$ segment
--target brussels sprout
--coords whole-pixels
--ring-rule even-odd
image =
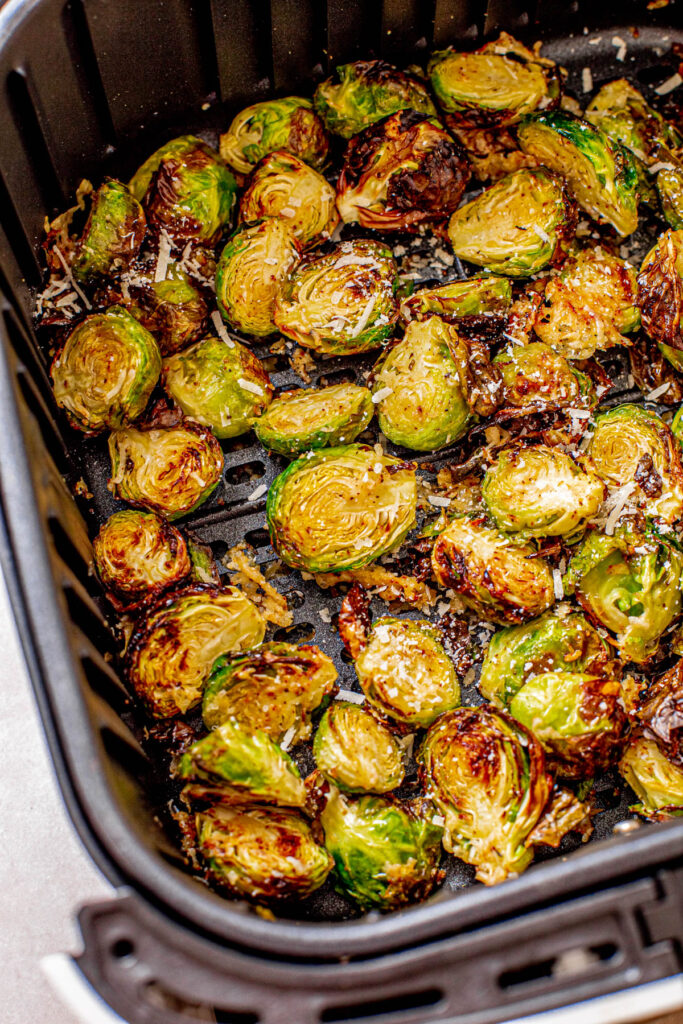
[[[205,781],[218,785],[221,803],[262,803],[303,808],[306,802],[306,790],[295,763],[266,733],[252,726],[246,728],[233,721],[226,721],[208,735],[192,744],[179,760],[178,773],[180,778],[193,781]]]
[[[96,570],[109,598],[119,611],[131,609],[141,602],[156,597],[165,590],[176,585],[190,574],[192,566],[186,542],[180,531],[155,514],[128,509],[114,513],[102,526],[93,542],[94,559]]]
[[[433,809],[425,802],[414,805],[400,804],[385,797],[371,796],[348,797],[333,789],[320,818],[324,832],[326,848],[333,858],[335,867],[334,881],[342,893],[349,896],[363,909],[392,910],[426,898],[440,879],[441,829],[432,823]]]
[[[223,250],[216,269],[216,291],[218,307],[224,320],[236,328],[248,334],[259,336],[271,334],[276,328],[273,320],[276,297],[282,281],[298,260],[299,251],[295,238],[282,220],[275,218],[268,218],[256,224],[241,227],[232,236]]]
[[[650,683],[644,693],[639,693],[635,708],[637,719],[647,736],[656,740],[660,748],[669,760],[679,768],[683,768],[683,658]],[[671,649],[676,650],[675,639]]]
[[[394,294],[397,283],[397,268],[390,249],[382,243],[364,239],[337,243],[331,252],[321,256],[313,254],[305,257],[283,281],[275,303],[274,321],[280,331],[300,344],[321,352],[349,355],[379,347],[390,335],[398,315]]]
[[[432,571],[439,584],[446,589],[451,588],[460,594],[465,604],[479,612],[482,617],[505,624],[524,621],[538,615],[555,602],[553,574],[546,561],[539,556],[533,545],[512,539],[488,524],[485,516],[474,514],[455,516],[438,538],[432,552]]]
[[[199,703],[213,663],[220,654],[229,651],[237,652],[247,650],[261,643],[265,632],[265,623],[255,605],[236,587],[221,588],[205,584],[196,584],[160,601],[151,612],[136,625],[126,652],[127,675],[137,694],[154,717],[166,718],[185,713]]]
[[[487,884],[494,884],[526,869],[533,857],[530,836],[546,808],[551,792],[551,780],[545,769],[543,748],[526,728],[503,713],[486,706],[477,708],[461,708],[442,715],[429,729],[418,756],[428,793],[445,819],[443,842],[446,850],[475,866],[477,879]]]
[[[114,180],[108,180],[92,193],[90,212],[83,232],[77,242],[70,264],[73,276],[80,281],[115,274],[128,268],[140,250],[146,231],[146,219],[139,202],[129,191],[126,185]]]
[[[462,436],[471,422],[470,410],[464,396],[452,350],[458,346],[458,332],[437,315],[423,321],[413,321],[408,324],[404,338],[388,349],[375,367],[373,388],[380,430],[393,442],[418,451],[433,451],[450,444]]]
[[[673,164],[660,168],[655,178],[656,188],[664,217],[668,224],[676,230],[683,228],[683,165]]]
[[[683,570],[683,557],[676,547],[653,529],[640,530],[624,521],[611,536],[592,531],[587,536],[572,559],[565,580],[565,592],[574,594],[589,615],[616,635],[622,660],[643,663],[656,651],[660,636],[681,612],[681,574]]]
[[[209,880],[234,895],[254,899],[305,898],[324,883],[332,867],[332,860],[323,848],[316,843],[309,824],[295,812],[272,808],[216,806],[196,815],[197,849],[207,868]]]
[[[273,387],[261,361],[244,346],[235,341],[228,344],[214,337],[208,337],[189,348],[165,359],[163,365],[163,383],[170,396],[188,417],[211,428],[218,438],[234,437],[247,432],[269,404],[273,394]]]
[[[630,503],[644,509],[648,516],[657,516],[670,523],[683,519],[683,464],[680,445],[667,425],[657,414],[640,406],[628,404],[618,406],[597,417],[594,433],[587,450],[595,471],[611,489],[631,484]]]
[[[287,456],[295,456],[307,451],[352,442],[368,425],[372,417],[374,408],[371,394],[368,388],[349,383],[283,393],[273,401],[253,426],[258,437],[266,449]]]
[[[223,230],[230,222],[236,197],[236,183],[234,177],[214,150],[203,141],[192,136],[182,136],[159,148],[138,170],[129,183],[130,192],[142,202],[150,226],[165,232],[176,243],[192,240],[212,245],[218,241]]]
[[[632,740],[623,755],[619,765],[619,771],[641,802],[632,808],[644,817],[651,820],[666,820],[683,815],[683,770],[669,761],[656,742],[644,736],[639,736]]]
[[[470,176],[470,169],[464,151],[440,125],[431,118],[412,110],[403,110],[365,129],[349,142],[337,187],[337,207],[344,223],[359,223],[365,228],[387,231],[414,230],[421,224],[444,220],[457,208]]]
[[[287,226],[302,247],[313,245],[332,234],[339,222],[335,201],[335,190],[322,175],[292,154],[280,150],[266,156],[257,166],[250,178],[248,187],[242,196],[239,211],[239,221],[249,223],[268,217],[285,217]]]
[[[493,361],[500,369],[504,386],[504,403],[512,407],[531,410],[561,409],[569,407],[574,409],[596,404],[597,398],[592,381],[584,374],[572,367],[564,357],[542,342],[533,342],[527,345],[510,345],[496,356]]]
[[[57,405],[65,409],[72,426],[93,435],[107,428],[119,428],[131,423],[143,412],[161,371],[161,357],[154,337],[121,306],[111,306],[106,312],[89,315],[72,331],[52,364],[51,373]]]
[[[499,529],[520,534],[526,537],[575,536],[584,529],[586,523],[597,511],[605,497],[605,489],[601,480],[589,466],[583,466],[563,451],[543,445],[531,446],[516,442],[501,452],[496,462],[487,472],[482,483],[482,495],[489,512]]]
[[[509,279],[490,276],[457,281],[433,288],[421,289],[401,303],[400,312],[401,318],[407,323],[414,319],[422,320],[436,314],[447,319],[471,316],[485,316],[489,314],[504,314],[512,303],[512,287]]]
[[[266,513],[271,542],[286,565],[314,572],[338,571],[363,567],[399,545],[415,523],[416,497],[416,471],[409,465],[389,456],[378,456],[374,448],[360,444],[332,448],[300,457],[275,479],[269,490]]]
[[[561,178],[542,167],[535,169],[521,169],[507,175],[462,206],[450,217],[448,234],[454,252],[459,257],[493,272],[515,277],[524,277],[535,273],[557,258],[565,241],[573,236],[576,221],[575,206]]]
[[[521,149],[536,158],[540,163],[565,177],[580,206],[598,222],[612,225],[620,235],[625,236],[635,231],[638,225],[638,177],[634,160],[630,152],[617,142],[613,142],[603,131],[569,112],[562,110],[544,114],[530,115],[523,120],[518,129],[518,138]]]
[[[109,486],[118,497],[134,506],[156,512],[171,520],[184,516],[202,504],[220,482],[223,466],[223,454],[219,444],[211,431],[199,424],[188,421],[179,426],[154,428],[118,430],[110,435],[109,441],[112,475]]]
[[[329,131],[347,139],[371,125],[400,110],[411,109],[432,116],[437,113],[423,82],[381,60],[354,62],[336,67],[336,74],[319,84],[314,95],[314,106]]]
[[[432,87],[442,108],[449,113],[454,124],[478,128],[508,125],[518,122],[522,116],[537,109],[554,105],[561,93],[561,81],[558,68],[552,61],[541,58],[504,32],[497,40],[489,42],[476,52],[455,52],[451,49],[434,53],[428,67]]]
[[[129,312],[149,331],[156,337],[162,355],[169,355],[181,350],[199,339],[203,334],[208,316],[208,308],[201,294],[186,275],[178,269],[177,264],[169,264],[166,278],[158,282],[144,279],[129,285],[130,299],[125,302]]]
[[[629,344],[623,336],[640,327],[640,312],[637,305],[637,287],[635,270],[623,261],[597,247],[582,252],[568,262],[560,275],[549,279],[546,285],[543,305],[536,316],[534,329],[540,339],[566,358],[577,359],[590,358],[596,350],[605,350],[615,345]]]
[[[580,612],[563,613],[553,610],[528,623],[506,628],[495,633],[490,642],[483,661],[478,687],[485,699],[502,707],[507,707],[520,689],[528,680],[545,673],[565,674],[574,672],[592,676],[614,675],[610,647]]]
[[[283,150],[296,156],[314,168],[321,168],[326,162],[329,146],[328,138],[322,123],[314,111],[309,100],[297,97],[288,97],[260,102],[247,107],[235,116],[227,132],[220,136],[220,155],[238,173],[247,174],[269,153]]]
[[[404,776],[403,762],[399,745],[389,730],[368,712],[356,704],[335,702],[323,715],[315,737],[313,751],[317,766],[322,775],[342,791],[348,793],[362,792],[380,794],[388,792],[400,785]]]
[[[676,369],[683,370],[683,332],[681,328],[681,316],[683,312],[683,231],[667,230],[644,258],[638,278],[638,303],[640,307],[643,327],[648,336],[657,343],[662,353]]]
[[[415,726],[428,726],[438,715],[460,705],[460,687],[454,666],[444,648],[439,630],[429,622],[385,617],[377,620],[373,625],[355,661],[355,669],[362,688],[369,702],[383,714],[400,723]]]
[[[213,729],[232,719],[244,728],[260,730],[280,744],[287,736],[292,746],[311,735],[311,713],[331,695],[338,675],[330,658],[316,647],[271,642],[243,656],[220,656],[213,665],[203,697],[202,714],[206,726]]]

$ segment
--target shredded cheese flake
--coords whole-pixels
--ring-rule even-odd
[[[335,700],[346,701],[356,704],[363,704],[365,701],[365,695],[345,689],[339,689],[335,697]]]
[[[284,735],[282,740],[280,744],[281,749],[286,752],[290,747],[296,733],[296,729],[295,726],[290,726]]]
[[[259,396],[263,396],[264,392],[260,385],[259,385],[240,377],[237,381],[238,385],[244,390]]]
[[[55,244],[54,248],[60,262],[64,270],[66,276],[71,286],[76,292],[81,299],[86,309],[92,309],[92,305],[80,288],[73,277],[69,266],[59,248]]]
[[[162,231],[159,242],[159,251],[155,270],[154,283],[159,283],[165,281],[170,260],[170,256],[172,245],[170,238],[165,231]]]
[[[562,578],[559,569],[553,569],[553,583],[554,593],[556,600],[561,601],[564,597],[564,592]]]
[[[451,499],[447,497],[438,495],[430,495],[426,496],[428,501],[433,506],[441,508],[445,508],[449,507],[451,503]]]
[[[671,382],[666,382],[644,395],[646,401],[655,401],[667,392],[671,386]]]
[[[218,336],[229,347],[234,348],[235,344],[229,335],[226,328],[219,311],[217,310],[211,313],[212,322]]]
[[[593,82],[592,75],[591,71],[589,67],[584,67],[582,70],[582,88],[584,93],[590,93],[593,89]]]
[[[657,95],[661,96],[666,95],[676,89],[683,83],[683,79],[679,73],[675,73],[675,74],[656,87],[654,91]]]
[[[247,501],[252,502],[258,500],[261,496],[267,492],[268,488],[266,484],[261,484],[249,495]]]
[[[393,393],[393,388],[386,386],[373,393],[372,400],[372,404],[378,404],[386,398]]]

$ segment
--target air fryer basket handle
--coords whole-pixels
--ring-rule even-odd
[[[116,900],[84,906],[79,916],[85,949],[77,960],[80,970],[114,1013],[131,1024],[186,1024],[200,1020],[250,1024],[314,1024],[324,1021],[345,1022],[381,1018],[381,1024],[444,1024],[465,1018],[468,1024],[491,1024],[581,1002],[680,974],[680,942],[683,937],[683,868],[678,867],[506,921],[371,958],[343,963],[284,962],[268,959],[244,949],[219,946],[162,915],[132,892],[123,890]],[[667,1007],[683,1005],[683,982],[680,978],[665,985]]]

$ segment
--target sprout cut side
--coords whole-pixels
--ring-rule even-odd
[[[400,747],[390,731],[367,711],[355,704],[335,702],[323,715],[315,737],[313,751],[318,769],[327,780],[344,793],[386,793],[398,787],[404,779],[404,768]]]
[[[255,432],[266,449],[290,457],[315,449],[350,443],[368,426],[374,411],[371,393],[368,388],[349,383],[312,388],[282,394],[275,399],[254,425]]]
[[[303,98],[290,96],[261,102],[248,107],[235,116],[227,132],[220,136],[220,155],[238,173],[248,174],[263,157],[273,152],[283,150],[294,155],[315,168],[321,168],[326,163],[329,147],[328,138],[322,123],[312,108],[311,102]]]

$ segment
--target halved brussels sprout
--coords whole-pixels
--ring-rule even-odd
[[[457,348],[459,339],[456,329],[436,315],[428,319],[409,323],[403,338],[387,350],[374,369],[373,390],[380,430],[393,442],[418,451],[433,451],[452,443],[462,436],[471,422],[470,409],[464,396],[453,352]]]
[[[70,265],[73,276],[80,281],[116,274],[127,269],[138,254],[146,232],[146,219],[140,203],[120,181],[108,180],[92,193],[90,212],[82,234],[76,243]]]
[[[561,93],[561,80],[559,70],[553,62],[540,57],[506,33],[502,33],[496,40],[489,42],[476,52],[454,52],[452,48],[432,54],[428,67],[432,87],[442,108],[450,114],[455,124],[479,128],[508,125],[518,122],[521,117],[537,109],[555,105]]]
[[[649,684],[645,691],[639,693],[635,708],[637,719],[644,731],[645,735],[656,740],[665,756],[679,768],[683,768],[683,659],[680,659],[669,669]],[[680,626],[672,639],[672,650],[677,654],[681,653],[677,649],[680,639]]]
[[[632,267],[599,247],[585,250],[568,262],[560,275],[550,278],[546,285],[543,303],[535,319],[534,328],[539,338],[560,354],[571,359],[589,359],[596,350],[603,351],[615,345],[629,344],[623,336],[640,327],[640,312],[638,308],[636,273]]]
[[[281,898],[304,899],[324,883],[332,867],[332,859],[315,840],[310,826],[297,812],[270,808],[215,806],[196,815],[197,850],[207,868],[210,881],[237,896],[258,900],[271,900]]]
[[[165,359],[163,363],[163,383],[167,391],[186,416],[211,428],[218,438],[235,437],[248,431],[270,403],[273,393],[270,379],[260,360],[244,346],[233,340],[229,345],[215,337],[208,337],[189,348]]]
[[[614,675],[610,647],[580,612],[563,613],[553,610],[526,624],[509,627],[495,633],[491,639],[483,661],[478,687],[487,701],[506,707],[525,683],[531,679],[548,672],[563,674],[574,672],[593,676]]]
[[[667,424],[655,413],[640,406],[628,404],[618,406],[596,417],[595,429],[587,451],[596,472],[611,489],[633,484],[628,502],[643,509],[648,516],[657,516],[670,523],[683,519],[683,464],[680,446]]]
[[[493,272],[514,277],[530,276],[558,258],[564,243],[573,236],[576,219],[575,205],[562,179],[544,167],[533,169],[524,168],[507,175],[462,206],[450,217],[448,234],[454,252],[459,257]]]
[[[72,331],[52,364],[51,372],[56,403],[64,409],[73,426],[93,435],[107,428],[119,428],[133,422],[144,410],[161,371],[161,356],[156,342],[151,334],[121,306],[111,306],[106,312],[90,315]]]
[[[215,151],[202,140],[191,136],[183,136],[162,146],[143,164],[130,181],[129,188],[134,196],[142,201],[150,226],[165,232],[177,244],[191,239],[211,245],[218,241],[223,230],[230,222],[236,197],[236,183],[233,176]]]
[[[220,656],[213,665],[203,697],[202,716],[207,727],[213,729],[232,719],[244,728],[261,730],[279,744],[287,736],[292,746],[311,736],[311,713],[330,697],[338,676],[332,660],[316,647],[295,645],[279,642],[270,642],[243,656]]]
[[[538,741],[526,728],[503,713],[486,706],[475,708],[461,708],[442,715],[429,729],[419,754],[427,791],[445,820],[443,842],[446,850],[475,866],[477,880],[493,885],[525,870],[534,856],[530,836],[542,816],[551,795],[551,780],[545,769],[543,749]]]
[[[444,647],[440,631],[429,622],[385,617],[377,620],[373,625],[355,661],[355,669],[362,688],[369,702],[384,715],[401,724],[426,727],[439,715],[460,705],[460,687],[455,668]]]
[[[300,808],[306,804],[306,790],[297,767],[288,755],[264,732],[253,726],[243,727],[235,721],[228,720],[201,739],[192,744],[183,755],[178,766],[178,777],[191,781],[204,781],[215,785],[221,803],[261,803]]]
[[[160,601],[148,615],[137,623],[126,651],[127,675],[136,692],[152,715],[161,719],[184,714],[199,703],[213,663],[221,653],[247,650],[261,643],[265,632],[265,622],[255,605],[235,586],[222,588],[206,584],[196,584]]]
[[[300,457],[275,479],[269,490],[266,513],[271,542],[284,562],[292,567],[315,572],[337,571],[363,567],[398,546],[415,523],[416,497],[416,478],[413,466],[394,458],[377,454],[374,448],[360,444],[332,448]]]
[[[457,281],[433,288],[422,289],[402,301],[400,309],[401,318],[407,323],[414,319],[421,320],[436,314],[447,319],[471,316],[484,316],[490,314],[505,314],[512,303],[512,285],[508,279],[490,276]]]
[[[268,218],[258,223],[241,227],[231,236],[220,257],[216,272],[216,292],[218,307],[224,320],[245,333],[258,336],[265,336],[275,331],[274,314],[276,297],[282,282],[299,258],[299,250],[295,238],[282,219]]]
[[[140,602],[154,598],[167,589],[176,585],[190,574],[192,565],[188,548],[182,533],[156,514],[129,509],[114,513],[103,524],[93,542],[94,559],[96,570],[110,600],[121,611],[134,607]]]
[[[319,84],[314,95],[314,106],[329,131],[348,139],[365,128],[400,110],[411,109],[432,116],[436,114],[436,110],[424,84],[418,79],[381,60],[355,62],[335,67],[336,74]]]
[[[493,363],[500,368],[504,386],[503,400],[506,405],[521,409],[539,411],[550,409],[581,409],[598,403],[592,380],[570,365],[564,357],[542,342],[532,342],[527,345],[510,345],[495,356]]]
[[[675,545],[650,528],[641,530],[628,522],[622,522],[611,537],[591,530],[572,559],[564,579],[565,592],[574,594],[587,613],[616,636],[622,660],[643,663],[656,651],[660,636],[680,614],[683,556]]]
[[[470,176],[470,168],[464,151],[442,127],[431,118],[412,110],[403,110],[365,129],[349,142],[337,186],[337,207],[344,223],[358,223],[368,229],[388,231],[415,230],[419,224],[445,220],[457,208]]]
[[[335,702],[324,714],[315,736],[313,751],[318,769],[325,778],[346,793],[370,793],[381,794],[391,791],[400,785],[404,776],[404,767],[400,747],[391,732],[367,711],[355,704]]]
[[[655,180],[657,192],[664,217],[668,224],[676,230],[683,228],[683,165],[672,164],[663,167],[658,171]]]
[[[588,464],[583,465],[561,450],[544,445],[531,446],[515,442],[500,453],[497,460],[487,472],[482,483],[482,495],[489,512],[499,529],[528,537],[575,536],[583,530],[587,522],[598,510],[605,496],[604,484]]]
[[[321,168],[326,162],[329,144],[325,130],[310,101],[299,97],[286,97],[256,103],[246,108],[236,115],[227,132],[220,135],[220,155],[238,173],[247,174],[269,153],[283,150],[298,157],[315,168]]]
[[[223,466],[223,454],[219,443],[210,430],[199,424],[188,421],[179,426],[154,428],[117,430],[110,435],[109,447],[112,469],[110,488],[118,497],[134,506],[156,512],[171,520],[184,516],[202,504],[220,482]]]
[[[280,331],[300,344],[318,351],[334,354],[354,354],[378,347],[390,336],[398,314],[394,294],[397,283],[397,267],[390,250],[385,244],[365,239],[337,243],[333,250],[322,256],[312,254],[305,256],[283,281],[275,301],[274,321]]]
[[[432,552],[432,572],[443,589],[450,588],[460,594],[466,605],[475,609],[484,618],[505,624],[524,621],[540,614],[553,604],[555,599],[553,577],[550,567],[531,544],[512,539],[490,525],[484,515],[456,515],[438,537]]]
[[[648,819],[657,821],[666,820],[683,815],[683,770],[669,761],[656,742],[644,736],[639,736],[632,740],[623,755],[619,765],[619,771],[641,802],[631,809]]]
[[[295,456],[310,450],[350,443],[367,427],[372,417],[374,408],[371,394],[368,388],[349,383],[283,393],[275,399],[254,425],[255,432],[266,449],[288,456]]]
[[[683,140],[675,128],[663,119],[661,115],[648,105],[640,92],[625,79],[621,78],[609,82],[602,86],[586,108],[586,119],[627,148],[647,166],[671,158],[671,149],[683,146]]]
[[[642,324],[645,331],[658,345],[662,353],[676,369],[683,370],[683,332],[681,328],[681,317],[683,313],[683,231],[667,230],[644,258],[638,278],[638,303],[641,310]]]
[[[348,797],[332,789],[320,818],[324,832],[326,849],[332,856],[336,870],[333,879],[341,892],[351,897],[362,909],[393,910],[426,898],[440,879],[441,829],[432,823],[433,809],[426,801],[405,805],[381,796]]]
[[[523,151],[535,157],[540,163],[565,177],[580,206],[598,222],[612,225],[620,235],[625,236],[635,231],[638,225],[638,176],[634,160],[630,152],[599,129],[581,118],[564,110],[549,113],[530,115],[523,120],[518,129],[519,144]]]
[[[165,280],[155,282],[151,276],[147,279],[141,278],[129,286],[130,300],[126,300],[126,308],[143,326],[155,336],[162,355],[170,355],[185,348],[203,335],[208,315],[208,309],[204,298],[187,276],[172,263],[168,266]]]
[[[280,217],[285,219],[289,229],[302,247],[313,245],[332,234],[339,222],[339,216],[335,201],[335,190],[322,175],[297,157],[281,149],[263,158],[251,175],[248,187],[242,196],[239,209],[239,218],[241,222],[251,223],[267,217]]]

